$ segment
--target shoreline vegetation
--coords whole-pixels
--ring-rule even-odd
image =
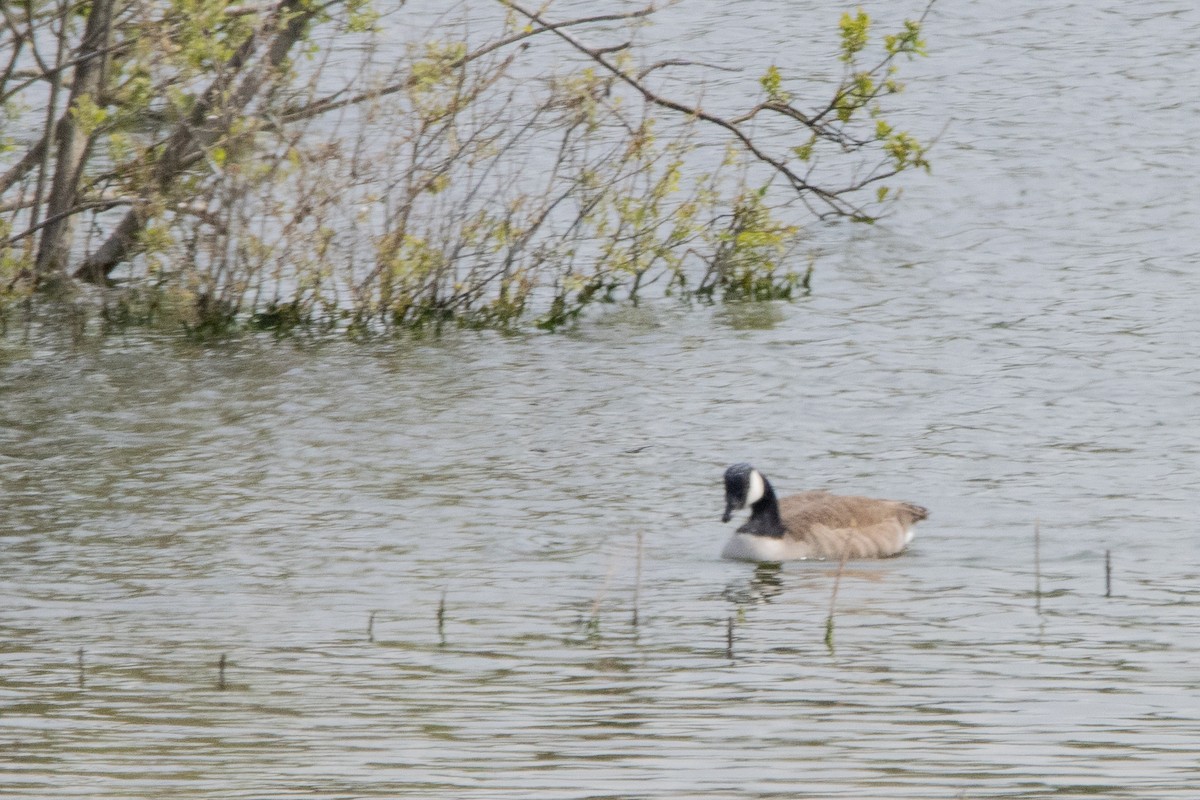
[[[805,225],[836,219],[871,223],[899,198],[899,174],[928,167],[927,146],[889,123],[904,61],[925,54],[921,16],[879,36],[864,9],[841,14],[829,63],[812,66],[828,80],[785,74],[774,66],[753,77],[697,57],[655,60],[641,40],[678,2],[572,18],[549,3],[477,0],[432,17],[401,6],[384,16],[366,0],[230,3],[223,0],[59,0],[5,5],[0,58],[0,313],[49,298],[96,309],[109,324],[162,325],[217,336],[244,329],[371,331],[440,325],[557,330],[594,304],[667,296],[699,301],[789,299],[807,290],[814,263],[803,252]]]

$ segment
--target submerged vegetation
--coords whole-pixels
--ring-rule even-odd
[[[928,168],[925,146],[888,122],[886,101],[901,91],[899,63],[923,52],[920,19],[878,38],[864,10],[843,14],[826,81],[805,80],[772,66],[744,87],[715,65],[681,59],[650,61],[637,39],[657,17],[678,12],[677,3],[573,18],[556,15],[553,4],[494,0],[423,11],[410,2],[383,15],[366,0],[276,0],[248,4],[215,0],[38,0],[4,5],[0,55],[0,304],[47,294],[98,300],[109,321],[181,324],[196,332],[218,334],[243,326],[281,331],[314,326],[360,331],[448,322],[501,328],[525,320],[553,330],[598,301],[635,301],[649,290],[684,298],[787,298],[806,287],[811,264],[799,251],[804,225],[830,217],[870,222],[899,194],[888,181],[907,169]],[[721,86],[704,86],[705,76],[717,74]]]

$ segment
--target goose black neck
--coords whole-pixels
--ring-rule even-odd
[[[780,538],[784,536],[785,530],[781,518],[777,499],[771,484],[763,477],[764,489],[763,496],[756,502],[751,505],[751,517],[738,531],[742,533]]]

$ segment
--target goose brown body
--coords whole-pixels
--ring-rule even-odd
[[[928,517],[927,509],[911,503],[866,497],[837,495],[824,491],[810,491],[778,499],[766,477],[745,463],[731,466],[726,474],[726,522],[732,511],[750,505],[751,518],[738,529],[722,551],[725,558],[755,561],[776,561],[804,559],[877,558],[897,555],[912,541],[915,524]]]

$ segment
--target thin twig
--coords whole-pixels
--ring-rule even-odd
[[[578,18],[558,23],[547,23],[539,21],[539,27],[521,31],[482,46],[460,58],[447,62],[445,68],[449,71],[458,69],[490,53],[534,36],[573,26],[584,26],[601,22],[624,21],[646,17],[658,10],[651,5],[633,12],[600,15]],[[343,98],[344,89],[324,98],[319,99],[300,107],[293,106],[284,110],[280,116],[283,121],[287,123],[309,118],[407,90],[417,83],[418,77],[411,75],[402,80],[385,87],[374,89]]]

